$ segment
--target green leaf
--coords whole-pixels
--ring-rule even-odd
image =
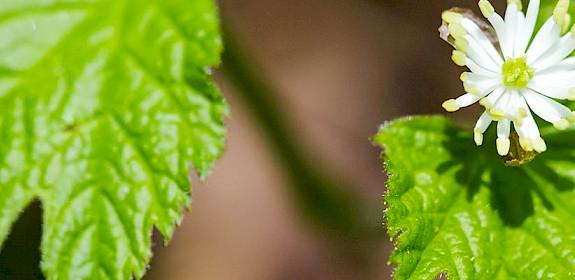
[[[389,180],[385,202],[387,206],[386,215],[388,232],[397,245],[390,262],[397,265],[395,279],[434,279],[440,275],[445,275],[450,279],[571,279],[575,277],[575,146],[575,130],[560,132],[553,130],[544,134],[549,150],[535,158],[532,162],[520,167],[506,167],[494,150],[494,135],[487,137],[483,147],[476,147],[468,130],[459,129],[443,117],[416,117],[397,120],[382,127],[374,141],[383,146]]]
[[[0,0],[0,241],[4,241],[14,220],[33,199],[40,199],[43,207],[42,267],[48,279],[125,279],[142,277],[151,256],[151,232],[155,226],[168,240],[182,216],[182,211],[191,204],[189,171],[194,168],[201,177],[205,177],[223,150],[225,132],[223,117],[229,109],[211,79],[210,67],[218,65],[221,46],[215,3],[211,0]]]
[[[538,17],[536,26],[538,30],[549,18],[553,16],[553,12],[559,0],[540,0],[540,13]],[[569,0],[569,4],[570,3],[568,12],[571,17],[575,16],[575,0]],[[524,7],[527,7],[528,3],[527,1],[524,1]]]

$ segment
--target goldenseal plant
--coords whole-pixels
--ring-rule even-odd
[[[225,119],[229,109],[209,70],[219,66],[223,46],[217,7],[214,0],[113,1],[105,0],[0,0],[0,194],[0,250],[10,235],[11,229],[28,206],[35,201],[41,202],[42,216],[41,265],[43,276],[27,273],[14,277],[54,280],[114,280],[141,279],[148,269],[152,254],[152,231],[160,233],[167,244],[191,204],[192,172],[202,179],[207,177],[224,150],[226,133]],[[0,279],[10,278],[0,267]],[[2,251],[11,258],[10,251]]]
[[[558,129],[563,130],[568,128],[575,119],[575,113],[555,100],[575,100],[575,58],[569,56],[575,49],[575,27],[569,29],[568,0],[559,0],[552,15],[534,36],[535,28],[540,8],[540,0],[533,0],[529,2],[526,14],[522,12],[522,4],[520,0],[509,0],[504,19],[499,15],[487,0],[480,0],[478,4],[482,13],[490,24],[482,21],[466,10],[456,8],[443,12],[442,19],[444,24],[440,30],[443,37],[455,47],[451,58],[457,65],[469,68],[470,72],[464,72],[461,76],[466,93],[458,98],[445,101],[441,106],[450,113],[478,102],[485,108],[485,112],[481,115],[474,128],[474,140],[478,146],[482,145],[484,133],[493,121],[497,121],[497,137],[496,144],[498,155],[505,156],[509,154],[511,145],[510,136],[512,125],[517,134],[520,146],[524,151],[540,153],[546,151],[547,147],[540,134],[539,129],[533,117],[532,112]]]

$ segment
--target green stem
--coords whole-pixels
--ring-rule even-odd
[[[365,213],[372,209],[366,209],[365,205],[351,192],[352,188],[343,186],[339,180],[327,174],[338,174],[334,172],[323,172],[325,169],[308,157],[309,153],[305,153],[296,143],[295,134],[291,131],[286,119],[287,114],[274,98],[276,95],[274,91],[262,78],[262,71],[258,71],[252,64],[253,60],[248,58],[224,22],[223,28],[224,42],[226,50],[223,55],[223,64],[222,68],[226,76],[234,85],[238,94],[262,129],[271,146],[278,156],[283,168],[291,181],[292,191],[305,217],[321,229],[333,233],[338,237],[355,238],[366,233],[383,232],[379,221],[380,213],[370,216]]]

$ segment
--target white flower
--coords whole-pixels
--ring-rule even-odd
[[[544,152],[547,148],[531,112],[560,129],[566,129],[575,118],[575,114],[565,106],[554,100],[575,100],[575,57],[568,57],[575,49],[575,27],[565,35],[570,19],[567,13],[569,0],[559,0],[552,17],[547,20],[534,37],[533,35],[540,6],[540,0],[530,0],[526,15],[522,11],[520,0],[510,0],[504,19],[494,11],[493,6],[486,0],[479,0],[479,7],[494,29],[498,40],[490,40],[489,35],[471,16],[453,10],[444,12],[441,17],[448,27],[450,39],[457,49],[453,51],[452,59],[458,65],[467,67],[472,71],[463,73],[461,77],[466,93],[458,98],[445,101],[442,107],[451,112],[478,102],[486,109],[479,119],[474,129],[475,143],[480,146],[483,141],[483,134],[492,121],[497,121],[497,152],[503,156],[509,154],[510,144],[509,136],[512,124],[519,137],[520,146],[527,151]]]

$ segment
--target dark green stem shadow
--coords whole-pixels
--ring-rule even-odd
[[[237,93],[267,139],[270,146],[278,157],[278,161],[290,180],[291,191],[304,217],[320,230],[329,233],[332,237],[359,240],[367,235],[376,236],[385,236],[381,222],[381,212],[377,208],[364,205],[352,191],[352,187],[348,186],[338,179],[337,172],[331,172],[313,160],[309,153],[301,149],[296,143],[296,134],[291,131],[287,115],[275,99],[277,95],[270,85],[264,81],[262,71],[258,71],[235,38],[226,23],[224,15],[223,34],[226,49],[223,55],[223,71],[227,79],[233,83]]]

